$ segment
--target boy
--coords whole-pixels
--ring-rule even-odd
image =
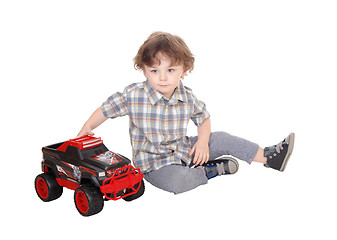
[[[190,190],[200,185],[207,183],[208,179],[219,175],[236,173],[239,163],[233,158],[218,158],[224,155],[231,155],[245,161],[249,164],[253,161],[262,163],[268,167],[283,171],[292,152],[294,144],[294,134],[292,133],[285,139],[277,145],[263,149],[256,144],[224,132],[217,132],[211,133],[211,127],[210,116],[204,103],[196,98],[190,89],[184,86],[181,80],[194,68],[194,57],[185,43],[180,37],[161,32],[155,32],[143,43],[134,59],[135,69],[142,70],[146,78],[145,82],[132,84],[124,89],[123,93],[117,92],[108,98],[92,115],[84,125],[78,136],[87,135],[93,135],[93,130],[109,118],[113,118],[128,115],[130,120],[129,125],[130,138],[133,151],[133,164],[141,169],[146,180],[158,188],[177,194]],[[198,137],[186,137],[187,127],[190,118],[198,128]]]

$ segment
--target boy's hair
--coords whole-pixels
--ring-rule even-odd
[[[187,71],[191,72],[194,67],[194,57],[190,50],[184,41],[178,36],[172,35],[168,33],[162,32],[153,32],[148,38],[142,45],[139,49],[138,53],[134,59],[134,65],[135,69],[139,70],[143,70],[145,65],[148,66],[152,66],[155,64],[160,64],[160,59],[156,58],[156,54],[159,52],[169,57],[173,64],[182,64],[186,73]]]

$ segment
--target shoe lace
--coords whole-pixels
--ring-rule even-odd
[[[216,164],[216,166],[218,174],[219,175],[224,175],[225,173],[224,163],[222,162],[218,164]]]
[[[277,152],[279,154],[281,151],[282,149],[283,151],[283,145],[285,142],[283,141],[281,142],[276,145],[275,145],[265,148],[265,157],[272,155],[275,155],[275,157]]]
[[[284,142],[283,141],[281,142],[276,145],[275,144],[275,149],[277,153],[278,153],[282,152],[280,151],[283,150],[283,144]]]

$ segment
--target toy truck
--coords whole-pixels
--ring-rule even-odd
[[[42,148],[43,158],[41,165],[43,173],[37,176],[35,180],[35,187],[37,195],[42,201],[46,202],[54,200],[58,198],[62,195],[64,187],[75,191],[74,196],[75,205],[79,213],[84,216],[88,216],[99,213],[103,208],[104,204],[104,200],[117,200],[122,198],[127,201],[131,201],[138,198],[143,195],[145,188],[142,174],[139,168],[134,168],[129,159],[119,154],[109,151],[100,138],[88,136],[84,136],[63,142],[44,147]]]

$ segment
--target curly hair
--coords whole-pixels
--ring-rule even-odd
[[[137,54],[134,59],[134,65],[135,69],[139,70],[143,70],[145,65],[148,66],[152,66],[156,64],[160,65],[160,60],[155,55],[159,52],[169,57],[173,65],[176,64],[182,64],[186,72],[191,72],[194,67],[194,57],[190,50],[186,44],[183,39],[178,36],[172,35],[168,33],[162,32],[153,32],[148,38],[140,47]]]

